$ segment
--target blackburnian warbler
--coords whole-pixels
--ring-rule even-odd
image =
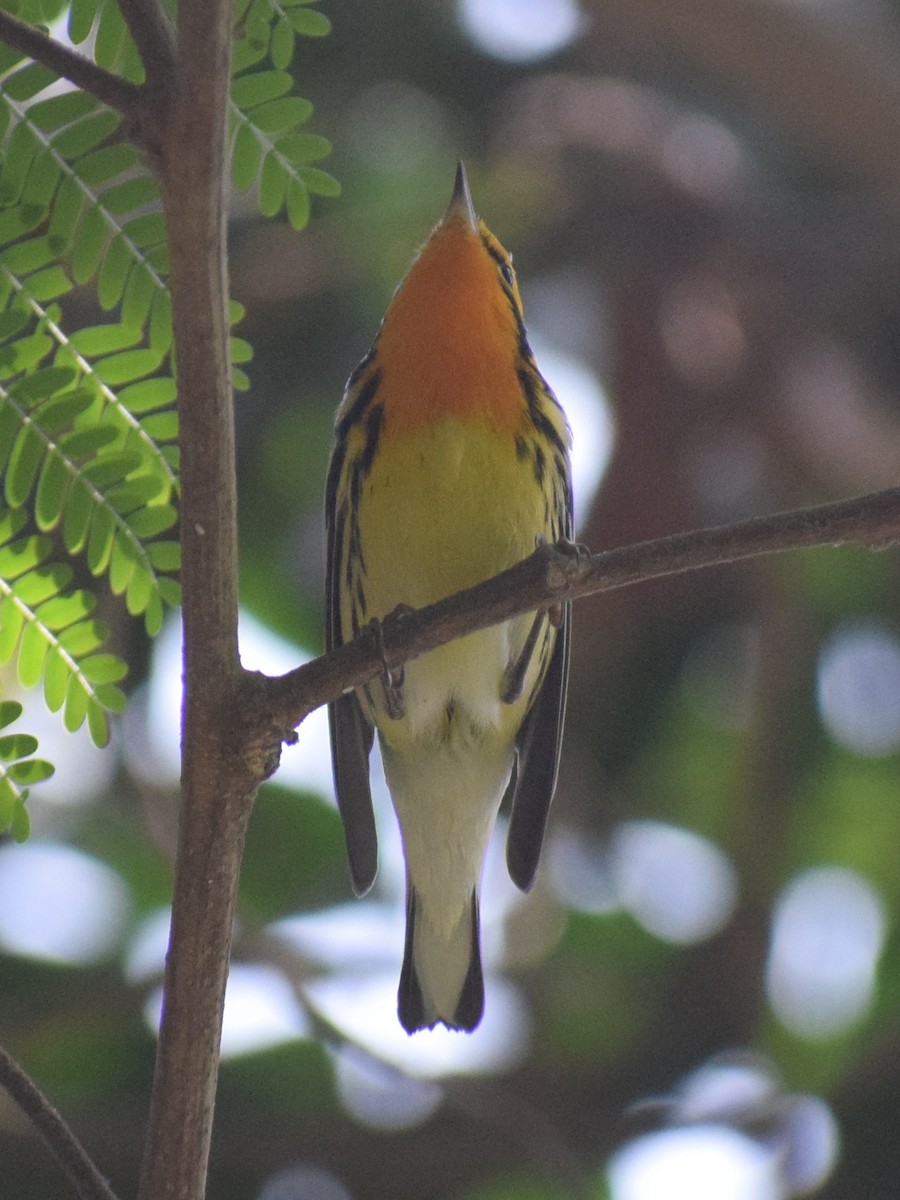
[[[572,537],[570,435],[564,414],[536,365],[523,324],[522,304],[510,257],[474,211],[462,163],[451,202],[393,297],[373,346],[350,377],[338,416],[326,496],[328,648],[343,644],[399,606],[422,607],[498,573],[530,554],[538,541]],[[466,636],[407,663],[400,678],[380,678],[332,703],[329,714],[335,785],[355,892],[367,892],[376,874],[377,845],[369,783],[369,753],[377,730],[387,781],[402,834],[407,871],[407,929],[398,1000],[399,1020],[409,1033],[437,1024],[471,1031],[483,1016],[484,993],[479,944],[478,887],[486,846],[505,793],[513,796],[506,854],[511,877],[524,890],[534,879],[557,773],[568,667],[568,609],[532,613]]]

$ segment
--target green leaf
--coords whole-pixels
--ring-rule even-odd
[[[91,358],[130,348],[142,339],[140,325],[111,323],[83,328],[70,335],[70,343],[79,353]]]
[[[159,577],[157,582],[160,595],[167,604],[174,608],[180,607],[181,601],[181,589],[179,583],[170,577],[165,575]]]
[[[154,597],[155,580],[151,573],[141,564],[135,564],[135,568],[128,583],[126,591],[126,609],[130,615],[135,616],[145,611]]]
[[[5,497],[8,504],[13,507],[22,507],[30,494],[45,447],[44,443],[37,430],[30,424],[21,429],[14,444],[7,469],[5,481]]]
[[[78,165],[78,177],[85,183],[94,187],[107,183],[131,170],[139,164],[139,157],[135,148],[130,142],[122,141],[106,146],[79,160]]]
[[[8,395],[28,407],[32,402],[43,399],[68,386],[75,379],[75,371],[68,367],[55,366],[41,369],[26,377],[18,380],[8,388]]]
[[[286,195],[286,207],[288,218],[293,228],[299,232],[307,225],[310,215],[310,198],[308,189],[300,180],[291,180],[288,185]]]
[[[59,438],[59,446],[62,452],[71,460],[93,456],[102,448],[118,440],[120,432],[110,425],[92,425],[84,428],[78,428],[64,435]]]
[[[44,673],[44,691],[45,701],[51,712],[57,712],[63,705],[71,672],[68,660],[56,647],[52,647],[47,657]]]
[[[121,514],[126,515],[155,499],[160,495],[161,483],[157,476],[146,475],[133,478],[109,490],[106,496],[107,502]]]
[[[6,700],[0,702],[0,730],[17,721],[24,711],[21,703],[17,701]]]
[[[48,152],[37,154],[33,162],[21,194],[23,204],[32,204],[47,207],[49,197],[53,197],[60,178],[61,168],[56,158]]]
[[[97,7],[96,0],[71,0],[71,6],[69,12],[68,34],[75,46],[86,40],[91,33],[96,15]]]
[[[55,252],[48,238],[44,236],[39,236],[20,241],[7,247],[0,255],[0,260],[9,270],[18,275],[24,275],[42,267],[55,258]]]
[[[56,597],[70,583],[73,576],[72,568],[66,564],[57,562],[41,566],[19,577],[15,584],[15,596],[22,603],[34,609],[52,597]]]
[[[162,212],[157,211],[136,216],[124,225],[124,235],[139,247],[143,247],[164,242],[166,235],[164,218]]]
[[[135,552],[132,542],[117,533],[114,537],[109,568],[109,586],[114,595],[121,595],[126,589],[133,573],[135,565]]]
[[[107,715],[99,703],[92,698],[88,698],[87,715],[89,731],[94,742],[100,748],[104,747],[109,741],[109,727]]]
[[[258,138],[249,125],[243,124],[238,126],[232,153],[232,174],[235,187],[241,191],[249,189],[257,178],[262,152],[262,147]]]
[[[27,810],[24,804],[25,795],[22,795],[14,807],[10,829],[16,842],[21,844],[27,840],[30,834],[30,822]]]
[[[79,589],[74,592],[56,596],[46,601],[37,608],[36,613],[41,623],[54,632],[58,632],[90,616],[96,607],[96,597],[85,589]]]
[[[276,134],[288,131],[307,120],[313,110],[311,103],[299,96],[287,96],[271,101],[254,108],[251,115],[252,125],[264,133]]]
[[[0,760],[13,761],[33,755],[38,747],[38,739],[30,735],[21,733],[0,737]]]
[[[158,505],[152,507],[148,507],[136,512],[129,517],[129,527],[140,539],[149,539],[171,528],[177,520],[177,511],[170,505]]]
[[[96,110],[97,102],[89,93],[73,90],[30,105],[28,109],[28,119],[40,130],[50,133],[66,124],[77,120]]]
[[[96,32],[94,48],[94,58],[98,65],[110,69],[116,67],[122,53],[126,34],[126,28],[122,17],[116,4],[108,0],[100,9],[100,18]]]
[[[314,9],[301,7],[289,9],[286,14],[294,29],[300,35],[310,37],[319,37],[326,36],[331,30],[331,23],[328,17]]]
[[[79,179],[74,174],[65,177],[61,182],[56,194],[47,232],[48,240],[58,253],[62,254],[69,248],[79,221],[84,204],[85,196]]]
[[[57,82],[57,76],[47,68],[37,63],[31,63],[6,79],[4,83],[4,91],[13,100],[22,101],[30,99],[49,86]]]
[[[154,541],[147,546],[147,554],[151,563],[157,570],[169,572],[177,571],[181,566],[180,543],[173,541]]]
[[[162,292],[156,296],[153,306],[149,335],[149,343],[152,350],[162,356],[167,355],[173,344],[173,333],[171,303],[168,293]]]
[[[127,673],[127,666],[118,656],[106,653],[88,656],[81,661],[79,665],[82,672],[91,683],[96,684],[115,683],[124,678]]]
[[[248,73],[232,80],[231,89],[231,101],[243,111],[286,95],[293,88],[293,80],[290,74],[282,70]]]
[[[43,303],[63,295],[72,290],[72,284],[63,268],[58,266],[49,267],[30,276],[26,282],[27,289],[31,298]]]
[[[177,392],[174,381],[169,378],[152,378],[123,388],[119,394],[120,401],[129,412],[139,414],[166,407],[174,402]]]
[[[19,681],[24,688],[32,688],[40,681],[48,648],[48,641],[42,629],[34,622],[26,622],[20,639],[17,663],[17,672]]]
[[[154,414],[145,418],[142,424],[144,431],[156,441],[167,441],[174,440],[178,433],[178,414],[173,410]]]
[[[25,207],[20,205],[6,210],[0,214],[0,247],[22,238],[43,222],[45,215],[43,209],[32,206]],[[2,174],[0,172],[0,205],[5,192]]]
[[[133,326],[142,331],[154,297],[159,293],[159,288],[152,273],[144,266],[140,266],[131,272],[126,285],[121,307],[121,318],[123,325]]]
[[[164,614],[164,609],[162,599],[158,591],[153,591],[142,611],[140,607],[133,609],[130,600],[131,588],[135,586],[135,582],[138,577],[137,573],[132,578],[128,593],[126,593],[126,605],[129,612],[135,615],[143,611],[145,627],[148,637],[155,638],[162,629]]]
[[[110,509],[99,507],[92,521],[87,546],[87,564],[92,574],[99,575],[105,572],[108,566],[112,550],[115,529],[114,516]]]
[[[98,297],[101,307],[108,311],[117,305],[122,298],[128,276],[134,264],[134,254],[121,235],[110,240],[101,268],[97,288]]]
[[[159,193],[158,186],[152,176],[143,175],[112,186],[103,192],[103,206],[116,215],[123,215],[159,201]]]
[[[97,147],[119,126],[120,118],[113,110],[101,109],[92,115],[84,118],[69,126],[53,138],[53,145],[56,152],[66,159],[79,159]]]
[[[262,215],[270,217],[276,215],[284,205],[287,183],[287,178],[279,156],[274,152],[270,152],[264,160],[259,184],[259,205]]]
[[[99,458],[87,463],[82,469],[83,477],[93,483],[97,488],[102,489],[120,480],[143,465],[144,459],[140,453],[132,450],[121,450],[108,453]]]
[[[249,342],[238,337],[232,336],[230,340],[230,356],[232,362],[240,363],[252,361],[253,355],[253,349]]]
[[[18,799],[15,788],[11,780],[6,777],[5,773],[0,773],[0,830],[7,828],[12,822],[16,803]]]
[[[270,45],[270,56],[276,68],[285,69],[290,65],[293,57],[295,45],[294,32],[289,24],[283,20],[277,22],[273,28]]]
[[[63,542],[70,554],[81,554],[85,543],[95,508],[95,502],[90,490],[82,479],[74,480],[68,495],[63,517]]]
[[[22,338],[0,350],[0,368],[6,368],[9,374],[29,371],[37,366],[51,351],[53,344],[49,337],[41,332]]]
[[[38,528],[44,532],[54,529],[59,523],[62,517],[63,507],[70,479],[68,468],[58,454],[51,452],[45,459],[38,482],[35,503],[35,518]]]
[[[111,683],[101,683],[96,686],[95,695],[98,703],[108,710],[114,712],[122,712],[128,701],[123,691]]]
[[[46,760],[31,758],[27,761],[15,763],[7,772],[15,783],[25,786],[33,786],[51,777],[55,772],[55,767]],[[32,739],[36,751],[38,743],[36,738]]]
[[[107,638],[109,632],[107,626],[102,622],[96,619],[86,619],[64,630],[59,637],[59,643],[63,650],[75,658],[80,658],[99,648]]]
[[[89,696],[84,687],[77,676],[72,675],[69,679],[64,706],[64,726],[70,732],[75,732],[83,723],[87,712]]]
[[[341,185],[335,178],[321,169],[313,167],[301,167],[298,171],[298,175],[305,183],[311,193],[327,197],[336,197],[340,195]]]
[[[95,364],[95,369],[99,377],[107,384],[112,387],[123,383],[127,383],[158,370],[164,356],[154,349],[143,348],[124,351],[99,360]]]
[[[31,535],[16,540],[0,547],[0,579],[11,581],[40,565],[50,556],[51,544],[46,537]]]
[[[72,276],[76,283],[83,284],[91,280],[97,272],[108,236],[107,227],[102,214],[97,208],[89,207],[81,223],[73,249],[71,261]],[[80,171],[83,164],[79,164]]]
[[[12,597],[8,597],[0,606],[0,664],[5,664],[11,661],[19,642],[25,619],[25,613]]]
[[[88,409],[95,402],[95,395],[86,388],[80,388],[52,398],[40,405],[33,414],[33,418],[48,435],[55,435]]]

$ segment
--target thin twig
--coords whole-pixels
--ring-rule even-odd
[[[57,1160],[83,1200],[118,1200],[115,1195],[69,1127],[44,1094],[6,1050],[0,1047],[0,1084],[31,1121]]]
[[[29,58],[40,63],[119,112],[134,120],[140,116],[144,105],[144,95],[141,87],[120,78],[73,49],[57,41],[35,27],[0,9],[0,40]]]
[[[273,738],[286,735],[316,707],[361,684],[388,667],[390,671],[425,652],[465,634],[551,604],[660,577],[805,547],[854,544],[880,550],[900,541],[900,489],[891,489],[844,501],[754,518],[728,525],[681,534],[593,554],[546,546],[502,574],[421,610],[398,613],[384,619],[378,641],[369,634],[275,679],[248,672],[244,702],[239,708],[243,736],[249,740],[248,762],[271,763]]]

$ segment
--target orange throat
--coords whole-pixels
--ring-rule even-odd
[[[458,221],[437,230],[414,264],[385,314],[379,340],[379,363],[381,367],[387,436],[412,431],[444,417],[483,422],[502,432],[515,432],[523,422],[524,404],[516,370],[518,328],[508,302],[497,282],[495,266],[476,233]]]

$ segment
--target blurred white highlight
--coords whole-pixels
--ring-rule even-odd
[[[128,889],[115,871],[82,851],[56,843],[35,841],[20,846],[8,845],[0,848],[0,947],[23,956],[69,964],[86,964],[101,960],[115,950],[123,934],[130,912]]]
[[[818,669],[818,707],[823,724],[834,739],[856,753],[875,757],[888,755],[900,748],[900,641],[887,630],[871,624],[860,623],[841,626],[822,649]]]
[[[573,0],[460,0],[458,11],[462,27],[474,44],[485,53],[499,59],[514,62],[534,61],[557,52],[575,39],[584,27],[584,18]]]
[[[796,1034],[811,1038],[835,1036],[863,1017],[873,998],[877,966],[888,930],[884,903],[870,883],[853,871],[840,867],[822,867],[803,872],[788,885],[777,903],[767,967],[767,986],[770,1002],[782,1022]]]

